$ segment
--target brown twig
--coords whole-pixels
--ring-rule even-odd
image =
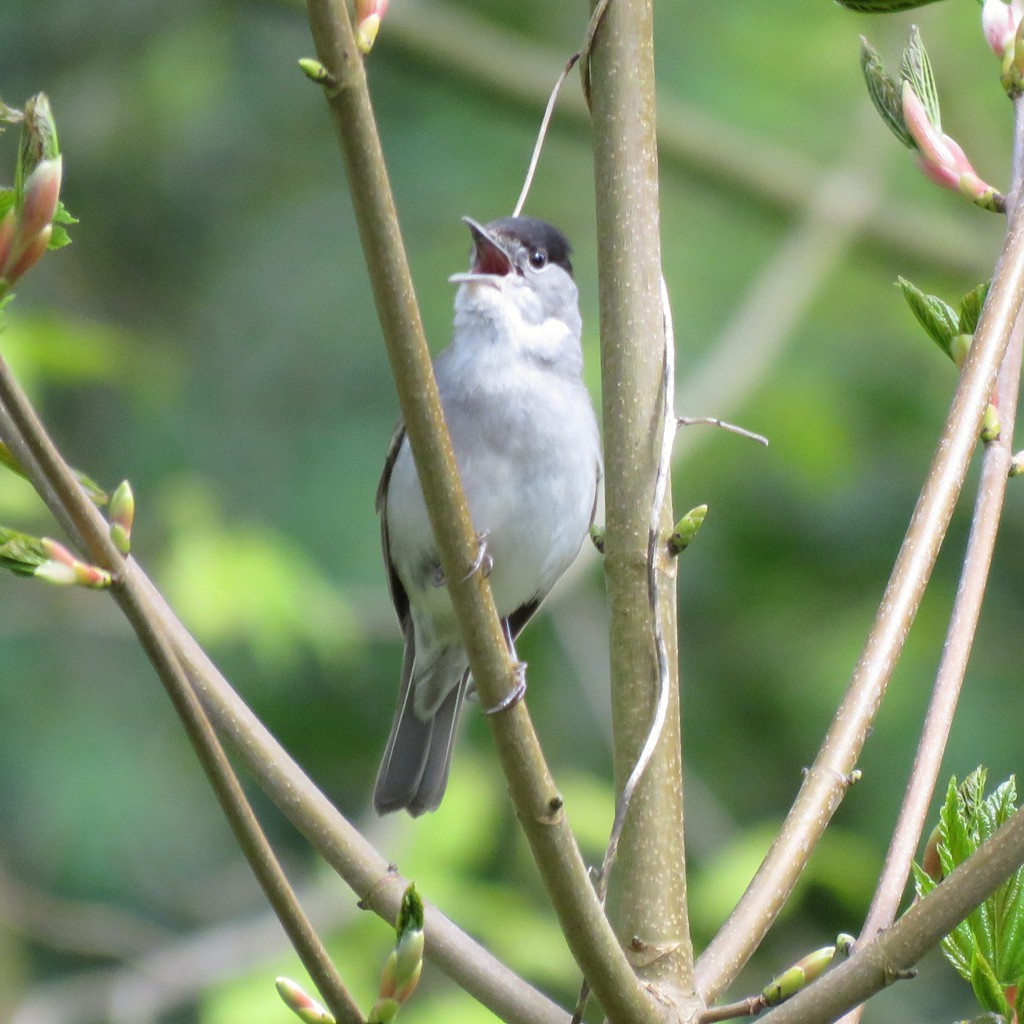
[[[446,430],[410,276],[361,61],[355,47],[348,11],[342,0],[309,0],[307,8],[317,55],[335,83],[324,89],[349,177],[350,190],[377,309],[393,371],[405,425],[438,548],[438,552],[478,692],[487,706],[505,706],[517,685],[517,667],[511,660],[486,578],[473,570],[478,548]],[[652,1014],[651,998],[633,973],[602,910],[541,751],[524,701],[488,718],[516,811],[568,944],[607,1015],[622,1021],[638,1021]]]
[[[915,963],[1011,876],[1024,861],[1024,811],[1017,811],[991,838],[925,897],[908,910],[892,927],[866,943],[857,942],[851,957],[762,1018],[764,1024],[826,1024],[894,982],[912,976]]]
[[[1005,498],[1013,446],[1013,433],[1020,383],[1024,319],[1018,311],[996,386],[996,403],[1000,418],[1000,437],[985,446],[979,484],[961,576],[931,699],[901,807],[877,887],[858,941],[872,938],[890,925],[895,918],[910,874],[912,859],[923,832],[977,628]],[[1012,186],[1008,193],[1011,203],[1017,202],[1024,177],[1024,100],[1015,99],[1015,130]],[[854,1024],[860,1017],[860,1007],[844,1017],[844,1024]]]
[[[127,560],[122,568],[127,581],[144,594],[150,613],[170,638],[177,656],[187,670],[191,684],[219,733],[227,738],[257,783],[335,870],[361,895],[363,904],[393,924],[407,880],[390,870],[387,862],[339,812],[303,772],[235,692],[165,602],[159,592],[134,560]],[[486,1007],[510,1024],[565,1024],[569,1015],[511,971],[428,902],[426,909],[429,958]],[[60,498],[35,466],[33,459],[0,403],[0,436],[12,438],[22,463],[33,468],[33,483],[52,513],[76,540],[76,531]]]
[[[697,1024],[718,1024],[723,1021],[732,1020],[737,1018],[755,1016],[763,1012],[766,1006],[764,999],[760,994],[727,1004],[710,1007],[700,1013],[697,1019]]]
[[[817,840],[838,805],[891,675],[929,578],[976,444],[982,417],[1009,342],[1012,327],[1024,294],[1024,204],[1018,204],[1012,213],[1007,238],[978,329],[958,386],[931,466],[870,633],[837,716],[776,841],[724,928],[706,949],[697,966],[698,990],[712,1000],[732,979],[757,945],[795,883],[794,864],[799,864],[802,851]]]
[[[173,648],[147,604],[145,593],[125,574],[126,562],[111,542],[107,526],[57,450],[5,362],[0,357],[0,436],[16,455],[31,480],[57,501],[92,560],[113,575],[113,594],[160,677],[243,853],[302,961],[336,1019],[346,1024],[361,1024],[363,1018],[299,904]]]

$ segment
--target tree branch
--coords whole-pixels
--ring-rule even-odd
[[[848,775],[855,765],[914,618],[963,483],[979,430],[1024,292],[1024,204],[1017,204],[1011,215],[1007,237],[978,329],[962,374],[935,455],[872,628],[840,708],[779,835],[727,923],[705,951],[697,963],[697,988],[710,1002],[730,983],[759,943],[791,891],[804,858],[820,837],[844,794]]]
[[[905,890],[915,851],[923,833],[976,632],[1003,509],[1013,448],[1013,434],[1020,384],[1024,317],[1018,312],[997,381],[994,400],[1000,416],[1000,437],[985,445],[979,484],[960,581],[928,710],[894,831],[871,905],[859,939],[870,939],[893,923]],[[1024,104],[1019,97],[1014,102],[1015,115],[1012,184],[1007,194],[1011,207],[1017,203],[1024,178]],[[853,1024],[861,1018],[860,1006],[844,1018],[844,1024]]]
[[[308,0],[309,19],[318,57],[334,80],[325,90],[349,177],[350,190],[376,304],[395,379],[407,433],[437,543],[439,555],[478,691],[486,705],[498,706],[514,691],[516,677],[486,578],[474,571],[477,543],[450,446],[415,299],[369,97],[362,61],[357,53],[347,10],[342,0]],[[568,944],[606,1014],[623,1022],[650,1018],[653,1002],[630,968],[599,903],[542,754],[524,701],[488,718],[516,810]]]
[[[336,1019],[343,1024],[361,1024],[363,1018],[299,903],[251,807],[219,741],[169,641],[148,609],[144,591],[126,573],[126,561],[110,540],[108,528],[54,446],[4,359],[0,358],[0,434],[33,481],[38,481],[58,502],[74,528],[75,535],[96,563],[111,573],[113,580],[112,592],[160,678],[245,857],[305,967]]]
[[[892,927],[864,945],[858,943],[851,957],[763,1018],[763,1024],[825,1024],[893,982],[912,975],[913,965],[1011,876],[1024,861],[1024,811],[1018,811],[990,839],[925,897],[908,910]]]
[[[632,797],[620,847],[616,878],[619,933],[634,944],[640,975],[684,1000],[692,995],[692,948],[687,921],[675,603],[675,566],[663,542],[673,527],[670,490],[657,514],[660,536],[652,543],[651,518],[666,418],[674,415],[664,391],[666,360],[661,291],[661,259],[654,104],[653,31],[651,4],[645,0],[613,0],[596,32],[588,68],[593,108],[599,268],[606,479],[605,568],[611,615],[611,656],[616,791],[621,795],[650,730],[659,692],[659,670],[653,613],[648,590],[648,557],[656,559],[658,595],[669,695],[665,723],[655,753]]]
[[[122,570],[129,585],[139,589],[153,618],[171,640],[175,654],[188,673],[192,685],[217,731],[228,739],[260,787],[360,897],[362,903],[392,925],[408,882],[390,868],[387,862],[339,812],[278,743],[228,683],[165,602],[159,592],[134,560],[127,560]],[[426,903],[427,955],[446,973],[496,1015],[512,1024],[565,1024],[568,1015],[475,942],[432,905]],[[0,435],[9,443],[47,505],[79,545],[83,545],[63,503],[41,472],[2,405],[0,405]],[[102,532],[106,524],[91,505],[86,513]]]

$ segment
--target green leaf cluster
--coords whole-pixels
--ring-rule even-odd
[[[970,983],[981,1007],[1008,1020],[1015,1014],[1018,1019],[1024,1006],[1020,989],[1024,974],[1024,867],[1022,867],[943,940],[943,951],[956,970]],[[959,785],[955,777],[951,779],[940,816],[937,850],[942,876],[947,876],[995,833],[1017,810],[1015,780],[1012,775],[988,796],[984,795],[987,772],[980,766]],[[915,864],[915,884],[919,896],[924,896],[935,888],[939,881]]]
[[[908,83],[924,107],[929,120],[936,130],[941,132],[941,121],[938,94],[931,62],[918,29],[915,25],[911,30],[909,41],[902,55],[899,79],[889,72],[877,51],[862,36],[860,57],[862,73],[873,104],[885,123],[901,143],[911,149],[919,148],[906,123],[903,107],[903,90]]]
[[[900,276],[897,283],[917,320],[936,344],[957,366],[961,366],[969,348],[970,340],[976,330],[988,291],[989,283],[983,282],[964,295],[956,309],[937,296],[925,293],[908,280]]]

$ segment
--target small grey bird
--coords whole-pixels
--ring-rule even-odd
[[[602,468],[598,430],[591,402],[582,380],[581,321],[567,238],[553,226],[530,217],[496,219],[485,227],[466,217],[474,244],[469,271],[449,278],[457,285],[453,341],[435,360],[435,374],[472,520],[486,548],[494,600],[511,643],[577,555],[593,520]],[[468,663],[446,588],[409,444],[400,425],[389,449],[377,497],[390,590],[406,642],[398,704],[374,791],[374,805],[381,814],[405,808],[413,817],[438,807],[446,788],[460,711],[470,683]]]

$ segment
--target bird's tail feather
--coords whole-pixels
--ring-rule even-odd
[[[407,640],[402,673],[402,685],[391,731],[376,781],[374,792],[374,806],[379,814],[405,809],[414,817],[437,808],[447,785],[458,722],[468,681],[468,669],[463,668],[459,679],[429,717],[421,719],[415,711],[415,692],[418,685],[413,685],[415,646],[410,635]]]

